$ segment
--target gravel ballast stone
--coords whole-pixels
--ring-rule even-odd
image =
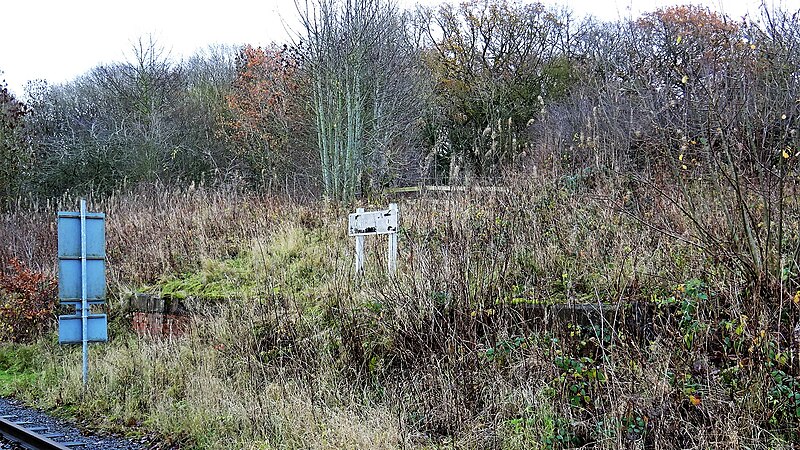
[[[74,426],[63,420],[54,418],[40,411],[26,407],[19,401],[12,399],[0,398],[0,416],[11,422],[32,422],[23,426],[27,428],[34,427],[47,427],[47,431],[38,431],[37,433],[43,435],[59,435],[49,438],[57,442],[79,442],[84,445],[74,447],[75,449],[92,450],[145,450],[145,446],[133,440],[111,435],[88,435],[83,433]],[[16,444],[9,442],[0,435],[0,449],[16,449],[23,448]]]

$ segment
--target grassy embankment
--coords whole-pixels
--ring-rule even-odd
[[[576,185],[559,181],[515,182],[508,193],[464,193],[402,199],[399,272],[391,279],[383,274],[384,239],[367,239],[367,275],[355,282],[352,271],[352,240],[346,236],[346,208],[318,202],[302,206],[287,199],[199,189],[186,192],[144,190],[99,201],[94,208],[108,214],[108,233],[111,342],[92,347],[92,381],[86,394],[81,393],[78,349],[58,347],[52,334],[35,345],[4,347],[2,389],[38,406],[90,419],[95,426],[115,430],[134,425],[188,448],[569,448],[589,444],[593,448],[788,448],[799,440],[800,388],[797,347],[790,334],[800,311],[796,297],[763,300],[734,269],[695,245],[692,224],[672,202],[628,188],[621,180],[580,180]],[[143,289],[185,298],[196,319],[188,336],[165,340],[137,338],[127,329],[126,295]],[[19,256],[34,267],[53,273],[55,248],[52,206],[31,213],[9,212],[0,225],[4,257]],[[694,210],[723,215],[716,198],[699,197]],[[571,313],[560,304],[594,304],[606,312]],[[789,204],[791,239],[797,240],[797,204]],[[28,363],[15,369],[11,352],[29,352]]]

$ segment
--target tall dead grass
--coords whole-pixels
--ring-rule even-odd
[[[474,191],[401,199],[400,266],[395,278],[384,274],[385,241],[368,239],[366,276],[353,278],[351,241],[344,232],[347,209],[320,203],[302,205],[280,198],[229,191],[146,189],[96,202],[95,208],[108,214],[109,279],[113,290],[157,286],[162,277],[202,270],[201,260],[239,260],[264,289],[224,301],[189,300],[196,319],[188,336],[161,340],[118,335],[109,344],[94,347],[92,385],[83,395],[75,352],[47,345],[42,381],[26,395],[45,406],[77,405],[81,413],[116,429],[137,424],[191,448],[660,448],[788,448],[797,437],[794,420],[776,388],[798,378],[796,355],[789,350],[787,337],[778,335],[767,309],[757,318],[739,277],[692,243],[692,225],[671,203],[635,190],[622,179],[587,179],[576,183],[541,179],[509,182],[507,191]],[[52,263],[52,214],[41,210],[32,215],[15,211],[3,217],[4,255],[21,256],[43,268]],[[796,321],[800,305],[790,305],[784,312]],[[715,200],[707,197],[701,206],[713,213]],[[772,376],[778,369],[791,377],[779,382]],[[42,238],[42,247],[30,243]]]

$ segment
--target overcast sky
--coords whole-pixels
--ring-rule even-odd
[[[11,90],[18,96],[23,96],[23,87],[29,79],[45,79],[51,82],[68,81],[99,64],[123,60],[138,37],[151,35],[178,60],[212,44],[243,44],[263,45],[288,40],[287,28],[293,28],[296,11],[293,0],[229,0],[214,2],[199,0],[139,0],[128,2],[109,0],[0,0],[0,69]],[[727,13],[736,19],[749,11],[756,13],[757,1],[724,0],[541,0],[548,5],[566,4],[578,15],[589,14],[604,20],[638,15],[643,11],[651,11],[657,7],[677,4],[702,4]],[[800,8],[800,0],[766,0],[779,3],[790,9]],[[410,7],[419,2],[413,0],[398,0],[402,7]],[[421,4],[438,5],[442,0],[420,0]]]

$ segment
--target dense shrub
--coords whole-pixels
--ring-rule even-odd
[[[54,311],[57,299],[56,289],[57,285],[55,280],[41,273],[35,272],[30,269],[22,262],[15,258],[9,261],[6,270],[0,272],[0,341],[27,342],[34,340],[50,329],[54,323]]]

